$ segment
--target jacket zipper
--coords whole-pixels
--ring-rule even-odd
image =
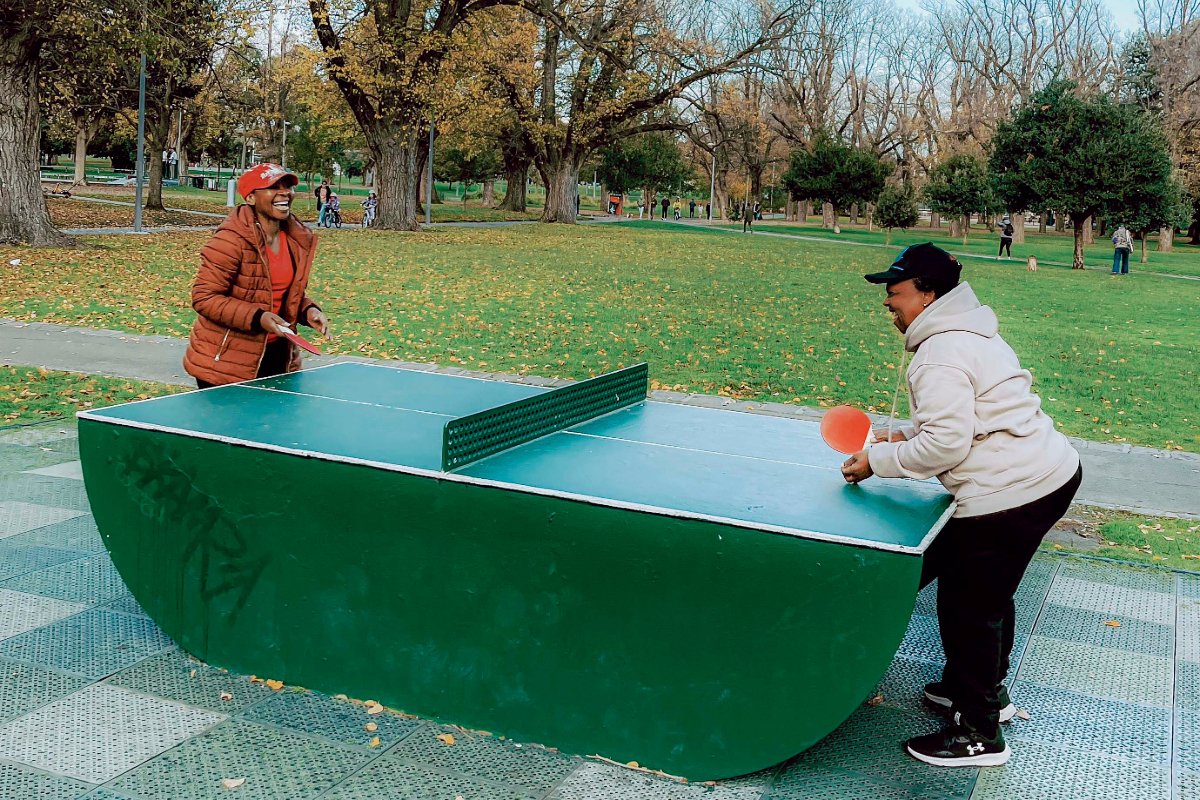
[[[227,328],[221,343],[214,358],[214,362],[219,362],[227,344],[231,332],[231,328]]]

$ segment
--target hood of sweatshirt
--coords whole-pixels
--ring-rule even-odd
[[[924,341],[934,335],[951,331],[963,331],[987,338],[995,337],[998,332],[998,320],[992,309],[980,303],[968,283],[963,282],[931,304],[914,320],[905,333],[905,349],[914,353]]]

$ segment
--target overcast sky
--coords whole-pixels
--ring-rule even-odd
[[[1137,6],[1137,0],[1101,0],[1109,9],[1118,28],[1124,32],[1131,32],[1139,27],[1136,14]],[[921,0],[896,0],[899,6],[917,9],[921,7]]]

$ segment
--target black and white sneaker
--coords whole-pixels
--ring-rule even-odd
[[[913,757],[922,762],[937,766],[950,767],[976,767],[1001,766],[1009,760],[1011,751],[999,730],[995,739],[990,739],[967,727],[957,724],[942,731],[912,738],[905,742],[905,750]]]
[[[954,702],[946,685],[942,682],[934,682],[924,685],[924,699],[938,711],[949,718],[953,718],[954,710]],[[1011,723],[1016,714],[1017,710],[1010,697],[1006,686],[1002,683],[999,689],[1000,700],[999,723]]]

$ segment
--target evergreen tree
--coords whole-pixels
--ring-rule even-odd
[[[934,168],[924,191],[926,200],[932,211],[948,216],[962,218],[962,232],[964,245],[968,240],[971,214],[977,212],[984,215],[993,205],[993,198],[985,164],[980,158],[967,154],[960,154],[951,157]]]
[[[1170,215],[1172,166],[1165,136],[1148,115],[1132,105],[1117,105],[1104,96],[1090,101],[1079,98],[1071,82],[1055,81],[1031,97],[1030,102],[1017,110],[1011,120],[1000,124],[994,137],[989,162],[997,192],[1007,208],[1018,210],[1051,208],[1064,209],[1074,224],[1074,268],[1083,269],[1083,226],[1088,219],[1099,214],[1113,220],[1135,213],[1147,220]]]
[[[789,169],[782,175],[782,183],[788,190],[793,200],[810,199],[829,203],[834,207],[835,233],[840,231],[836,222],[839,212],[855,203],[873,202],[883,189],[886,178],[893,168],[881,161],[877,155],[865,149],[855,148],[836,142],[827,136],[819,136],[808,150],[803,149],[792,152]]]
[[[899,185],[887,186],[880,193],[876,202],[875,217],[876,222],[887,230],[886,239],[887,244],[891,244],[892,232],[893,228],[907,229],[916,225],[919,219],[919,213],[914,189],[911,184],[905,182]]]

